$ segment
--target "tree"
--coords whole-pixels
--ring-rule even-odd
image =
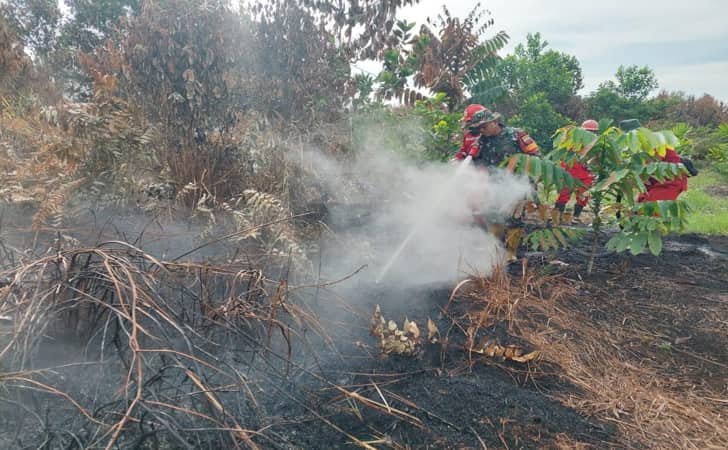
[[[407,89],[409,78],[415,73],[417,65],[415,57],[411,48],[413,39],[412,30],[416,24],[405,21],[397,21],[396,25],[388,39],[388,46],[379,55],[383,65],[383,69],[378,75],[376,80],[379,84],[377,91],[377,97],[386,99],[397,98],[402,97]]]
[[[140,0],[65,0],[64,2],[69,11],[71,19],[61,27],[61,40],[63,45],[77,51],[89,52],[101,44],[113,34],[119,23],[120,18],[131,16],[139,13],[141,6]]]
[[[466,98],[466,89],[475,87],[478,81],[476,77],[481,77],[495,67],[498,59],[497,52],[505,46],[509,38],[505,31],[500,31],[490,38],[484,38],[484,33],[495,23],[489,12],[483,11],[478,5],[463,19],[452,17],[448,9],[443,6],[443,13],[438,16],[437,21],[428,21],[429,26],[423,26],[418,39],[414,45],[414,53],[418,67],[414,80],[416,86],[426,88],[433,92],[440,92],[446,94],[450,113]]]
[[[570,121],[566,114],[580,111],[581,107],[576,94],[583,85],[580,65],[575,57],[553,50],[548,49],[548,42],[543,39],[540,33],[527,34],[527,41],[518,45],[513,54],[502,59],[497,65],[496,76],[504,85],[507,95],[494,98],[490,105],[506,115],[512,115],[509,124],[523,128],[531,134],[533,138],[545,148],[544,143],[549,142],[553,130],[564,126]]]
[[[516,47],[514,54],[504,59],[499,68],[499,72],[509,89],[509,93],[517,102],[523,99],[539,93],[543,93],[556,110],[563,113],[569,100],[583,87],[583,79],[580,64],[574,56],[548,49],[548,42],[542,39],[541,33],[529,34],[527,36],[526,45],[520,44]]]
[[[56,39],[56,31],[62,16],[56,0],[6,0],[0,7],[0,13],[23,45],[39,57],[45,57],[54,47]]]
[[[640,67],[633,65],[627,67],[619,66],[615,76],[617,80],[616,92],[626,99],[634,101],[642,101],[646,100],[650,93],[656,89],[659,85],[653,70],[646,66]]]
[[[645,128],[641,128],[625,133],[615,127],[608,120],[600,122],[600,133],[594,134],[579,127],[569,126],[557,131],[554,141],[554,150],[543,159],[523,154],[516,154],[509,159],[507,167],[517,173],[526,175],[543,183],[546,189],[567,187],[571,189],[578,182],[558,167],[559,163],[581,162],[589,166],[595,176],[595,183],[586,191],[590,198],[590,208],[594,215],[591,249],[587,265],[587,272],[591,273],[603,230],[606,226],[619,224],[621,230],[612,236],[606,244],[607,249],[622,252],[628,250],[633,254],[641,254],[647,249],[654,255],[660,255],[662,248],[662,236],[684,226],[689,208],[681,201],[636,202],[636,195],[646,191],[645,180],[654,178],[660,181],[674,178],[687,172],[682,165],[662,162],[659,157],[665,154],[667,147],[676,147],[680,143],[671,131],[654,132]],[[568,241],[578,239],[583,233],[559,223],[557,215],[552,226],[531,232],[524,241],[538,251],[568,245]],[[542,219],[547,220],[547,205],[541,205]],[[613,203],[616,198],[622,199],[620,204]]]
[[[285,13],[288,8],[308,17],[320,32],[331,37],[331,43],[354,60],[372,58],[376,58],[387,45],[388,39],[396,22],[395,17],[399,8],[419,3],[419,0],[270,0],[256,0],[249,2],[239,2],[251,6],[246,8],[255,20],[262,14],[266,14],[270,17],[271,10]]]
[[[538,142],[542,144],[550,141],[553,131],[568,124],[571,121],[557,112],[549,100],[544,92],[539,92],[524,99],[517,107],[518,113],[512,116],[508,122],[510,125],[528,130],[529,134]]]
[[[378,78],[380,95],[386,98],[400,97],[407,92],[410,77],[412,77],[415,87],[427,89],[431,94],[443,93],[447,99],[448,111],[452,112],[468,97],[468,91],[480,91],[492,77],[492,71],[498,59],[497,52],[507,43],[508,37],[503,30],[488,38],[482,37],[494,23],[488,12],[482,11],[478,5],[463,19],[452,17],[448,9],[443,6],[443,13],[420,28],[419,35],[410,36],[414,23],[399,21],[388,39],[388,45],[379,55],[384,67]]]
[[[0,15],[0,92],[9,91],[17,91],[16,83],[27,75],[30,68],[30,61],[26,56],[24,51],[23,44],[19,40],[6,21],[4,16]]]
[[[670,93],[663,91],[650,101],[655,112],[653,119],[657,120],[661,120],[673,123],[678,122],[684,122],[696,127],[715,127],[723,123],[728,122],[728,105],[707,94],[700,97],[689,95],[689,96],[682,92],[674,92]]]
[[[619,120],[636,118],[646,122],[655,117],[657,104],[653,102],[647,101],[647,97],[657,86],[657,81],[654,74],[650,68],[633,66],[628,67],[620,66],[615,75],[616,82],[611,80],[603,82],[585,101],[587,116],[597,119],[610,119]]]
[[[160,138],[156,140],[155,155],[167,170],[167,176],[181,188],[193,182],[204,187],[213,195],[225,198],[239,186],[240,180],[235,174],[240,168],[231,164],[235,140],[232,133],[246,92],[240,87],[246,65],[239,43],[252,41],[249,28],[242,27],[238,17],[220,1],[217,5],[189,0],[149,0],[143,2],[139,14],[121,20],[117,37],[96,48],[92,54],[81,53],[79,60],[86,73],[94,80],[93,108],[100,111],[112,111],[115,116],[139,118],[143,127],[152,129]],[[198,190],[187,198],[189,204],[196,204],[193,195],[202,195]],[[123,129],[116,131],[115,135],[123,134]],[[216,134],[215,140],[206,136]],[[103,140],[99,148],[106,146]]]
[[[656,107],[660,105],[653,102],[647,101],[647,97],[658,85],[654,72],[648,67],[629,66],[629,67],[620,66],[615,75],[616,82],[611,80],[601,83],[596,91],[586,99],[586,109],[589,116],[598,119],[608,118],[618,120],[636,118],[647,121],[653,118],[657,112]]]

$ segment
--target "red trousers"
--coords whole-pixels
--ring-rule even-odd
[[[672,201],[676,200],[680,193],[687,190],[687,176],[683,175],[673,179],[660,182],[652,177],[646,184],[647,191],[639,195],[637,199],[638,202],[646,202],[664,200],[668,200]],[[660,160],[671,163],[680,163],[681,159],[674,149],[668,148],[665,154]]]
[[[577,162],[575,162],[572,167],[568,167],[565,163],[560,164],[573,177],[579,180],[583,185],[583,187],[575,187],[573,191],[566,187],[562,189],[556,203],[566,204],[570,199],[572,194],[576,194],[576,204],[582,207],[586,206],[590,196],[584,195],[586,191],[593,183],[593,175],[585,165]]]
[[[647,191],[639,195],[637,201],[640,202],[645,202],[665,200],[675,201],[682,191],[687,190],[687,181],[685,176],[676,179],[663,182],[652,183],[647,185]]]

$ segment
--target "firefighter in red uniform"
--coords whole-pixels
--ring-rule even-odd
[[[562,162],[561,165],[571,176],[579,180],[583,186],[575,187],[572,192],[568,187],[563,188],[555,204],[555,208],[563,215],[566,205],[574,193],[576,197],[576,203],[574,207],[573,219],[577,222],[584,208],[588,203],[590,197],[585,194],[589,187],[593,184],[594,176],[587,166],[583,163],[574,160],[570,168],[566,163]],[[598,122],[590,119],[583,122],[581,128],[597,134],[599,127]]]
[[[461,126],[464,131],[463,136],[463,142],[460,149],[456,155],[456,159],[461,160],[465,158],[472,147],[477,145],[478,140],[480,136],[480,131],[477,125],[478,121],[474,119],[477,114],[481,114],[487,109],[483,106],[478,104],[471,104],[466,108],[461,122],[462,122]]]
[[[539,149],[534,140],[524,131],[516,128],[506,127],[500,122],[501,114],[493,112],[481,105],[473,104],[466,108],[463,118],[463,125],[468,131],[464,136],[462,147],[454,157],[458,160],[465,160],[469,155],[474,165],[484,168],[496,168],[506,159],[513,154],[521,152],[532,155],[539,155]],[[489,217],[475,216],[478,222],[487,228],[489,232],[505,242],[508,253],[509,260],[515,260],[515,252],[520,242],[520,238],[523,232],[522,225],[512,217]]]
[[[639,203],[664,200],[675,201],[681,193],[686,191],[688,186],[686,174],[681,174],[675,178],[659,181],[655,178],[651,178],[645,182],[646,192],[640,194],[637,199]],[[692,163],[688,160],[681,158],[674,149],[668,147],[664,156],[660,156],[661,161],[669,163],[683,164],[692,175],[697,175],[697,171],[692,167]],[[641,127],[640,121],[634,119],[621,121],[619,126],[625,133]]]
[[[686,191],[688,186],[687,179],[687,175],[682,174],[675,178],[659,181],[654,178],[650,178],[645,184],[647,191],[638,195],[637,202],[647,202],[665,200],[675,201],[681,193]],[[664,162],[680,164],[684,162],[674,149],[668,147],[664,156],[659,157]]]

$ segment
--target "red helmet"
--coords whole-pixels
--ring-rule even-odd
[[[599,128],[599,125],[597,121],[592,119],[588,119],[590,120],[586,120],[581,124],[581,128],[582,128],[588,131],[594,132],[598,132]]]
[[[466,127],[470,128],[479,126],[485,123],[499,119],[501,114],[494,113],[482,105],[478,104],[470,104],[465,110],[462,120],[462,128]]]

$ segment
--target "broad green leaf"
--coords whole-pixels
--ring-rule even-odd
[[[565,172],[563,176],[563,179],[564,183],[569,190],[573,192],[575,187],[577,180],[574,178],[569,174]]]
[[[679,205],[677,202],[671,202],[669,206],[669,210],[671,214],[675,217],[679,217],[680,216],[680,212]]]
[[[660,234],[656,231],[651,231],[648,236],[648,243],[650,251],[653,255],[657,256],[661,253],[662,249],[662,240]]]
[[[647,233],[641,232],[641,233],[634,235],[630,244],[630,253],[634,255],[640,254],[644,249],[647,242]]]
[[[551,185],[553,180],[553,174],[555,167],[553,163],[547,165],[545,164],[542,168],[542,180],[545,186],[547,187]]]
[[[631,133],[627,135],[627,144],[629,148],[632,152],[637,153],[639,152],[641,148],[640,144],[640,140],[637,134]]]
[[[619,235],[613,235],[608,241],[605,246],[607,250],[614,251],[616,248],[617,242],[619,239]]]
[[[536,157],[531,157],[530,172],[530,176],[537,180],[539,180],[541,176],[542,168],[542,162],[540,158]]]
[[[620,233],[616,236],[620,236],[620,238],[616,243],[616,251],[620,253],[625,251],[629,245],[631,240],[628,236],[623,233]]]
[[[662,217],[668,217],[669,215],[669,207],[666,203],[662,201],[659,201],[655,203],[657,203],[659,210],[659,216]]]
[[[554,166],[553,176],[553,180],[552,181],[554,186],[558,189],[559,189],[563,188],[565,175],[568,176],[568,174],[559,166]]]

